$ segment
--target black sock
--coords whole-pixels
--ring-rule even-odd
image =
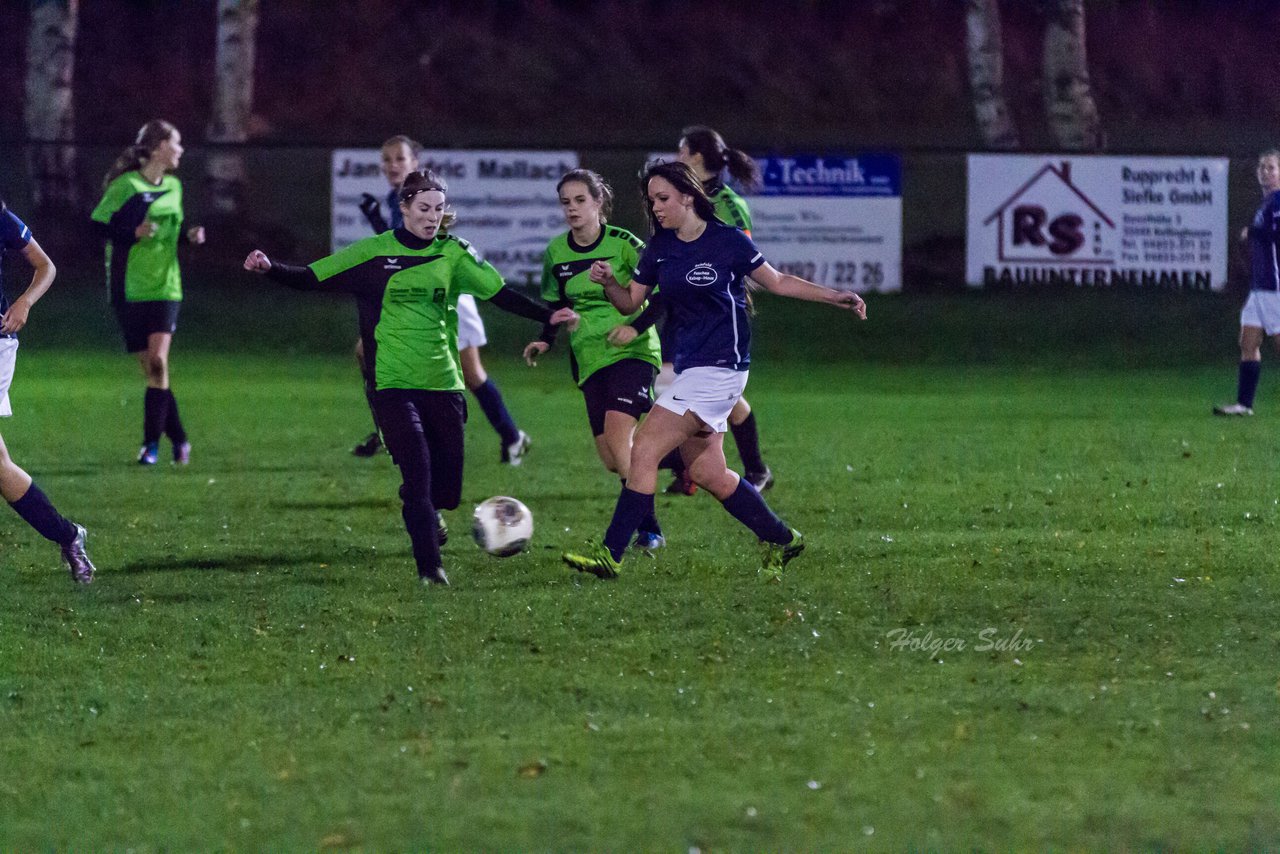
[[[11,505],[16,512],[34,529],[47,539],[60,545],[65,545],[76,537],[76,527],[57,511],[46,496],[33,482],[25,494]]]
[[[631,537],[640,525],[641,520],[653,515],[654,496],[637,492],[623,486],[611,521],[604,538],[604,544],[609,550],[615,560],[621,560],[623,554],[630,543]]]
[[[170,398],[168,390],[148,387],[144,397],[144,414],[143,445],[149,445],[158,443],[166,424]]]
[[[755,416],[754,412],[750,412],[741,424],[730,426],[733,434],[740,458],[747,473],[763,473],[767,468],[762,458],[759,446],[759,439]]]
[[[722,502],[726,510],[755,533],[759,539],[778,544],[784,544],[793,540],[790,530],[768,506],[758,491],[743,477],[734,493]]]
[[[639,532],[655,534],[661,536],[662,532],[661,526],[656,517],[656,511],[651,508],[647,516],[640,521],[638,528]],[[620,478],[621,485],[625,488],[627,483],[627,479]]]
[[[471,390],[481,407],[487,419],[493,428],[499,435],[504,446],[510,445],[519,440],[519,431],[512,417],[506,407],[500,391],[491,379],[487,379],[483,384]]]
[[[175,446],[187,442],[187,435],[179,415],[178,405],[171,389],[167,389],[168,403],[164,430]]]
[[[1241,361],[1239,365],[1237,403],[1251,409],[1253,405],[1256,392],[1259,383],[1261,362],[1257,361]]]

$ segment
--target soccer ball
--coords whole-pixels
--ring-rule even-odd
[[[533,517],[526,505],[514,498],[503,496],[494,496],[476,506],[473,516],[472,534],[476,542],[485,552],[498,557],[508,557],[524,551],[530,543],[533,532]]]

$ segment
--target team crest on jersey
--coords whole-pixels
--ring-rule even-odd
[[[711,263],[707,262],[703,262],[695,265],[686,275],[685,279],[691,285],[703,287],[713,285],[718,279],[718,274]]]

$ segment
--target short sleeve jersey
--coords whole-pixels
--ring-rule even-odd
[[[6,208],[0,212],[0,259],[10,251],[21,252],[28,244],[32,238],[30,230],[19,218]],[[0,282],[0,317],[8,311],[10,303],[1,279]],[[6,334],[0,332],[0,338],[17,338],[16,334],[12,333]]]
[[[570,335],[574,380],[580,385],[601,368],[626,359],[640,359],[656,366],[660,365],[659,344],[656,329],[651,327],[623,348],[608,344],[607,335],[612,329],[633,320],[639,312],[623,316],[606,297],[603,287],[589,280],[589,270],[594,262],[600,260],[609,262],[618,281],[625,286],[631,279],[644,243],[626,229],[605,225],[595,243],[588,246],[578,245],[568,232],[553,239],[545,250],[540,295],[550,304],[558,301],[570,304],[580,317],[579,325]]]
[[[112,303],[148,301],[178,301],[182,299],[182,288],[177,253],[177,246],[184,221],[182,185],[174,175],[166,174],[158,185],[152,184],[137,170],[124,173],[111,182],[91,216],[93,220],[108,226],[110,230],[105,257],[109,291]],[[145,219],[153,222],[158,229],[152,237],[139,241],[133,232]]]
[[[322,289],[348,292],[357,295],[366,355],[372,352],[377,389],[461,391],[464,387],[458,359],[456,302],[463,292],[487,301],[504,286],[502,276],[464,240],[446,234],[424,244],[401,228],[360,240],[331,255],[309,265]]]
[[[1251,288],[1255,290],[1280,291],[1280,190],[1267,195],[1258,209],[1248,230],[1248,237],[1251,271]]]
[[[634,276],[636,282],[659,289],[668,308],[668,318],[663,338],[673,349],[676,373],[692,367],[714,366],[743,371],[749,368],[751,332],[746,301],[745,278],[766,260],[753,242],[741,229],[709,221],[702,235],[690,242],[680,241],[674,230],[664,229],[657,232],[643,253]]]
[[[718,182],[708,188],[708,195],[714,206],[716,214],[724,223],[744,230],[749,233],[753,226],[751,214],[744,198],[726,184]]]

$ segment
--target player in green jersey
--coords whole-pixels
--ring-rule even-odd
[[[579,168],[563,174],[556,188],[570,231],[551,240],[544,254],[541,295],[553,308],[572,307],[581,319],[570,335],[572,376],[584,395],[588,419],[600,458],[607,470],[618,474],[624,487],[629,476],[632,441],[639,420],[651,407],[652,384],[660,359],[658,335],[653,327],[619,347],[609,342],[609,333],[633,320],[638,311],[629,316],[620,314],[607,298],[602,286],[590,280],[588,273],[594,261],[608,261],[618,281],[629,281],[644,244],[629,231],[606,223],[612,207],[613,191],[597,172]],[[656,517],[652,514],[639,526],[635,546],[651,550],[666,544]],[[523,355],[530,366],[553,345],[558,328],[548,325],[539,340],[527,344]]]
[[[272,262],[262,251],[253,250],[244,261],[245,268],[296,288],[348,292],[356,297],[365,355],[372,363],[375,382],[374,403],[386,446],[401,473],[402,516],[411,541],[419,578],[425,583],[448,584],[439,551],[445,528],[439,510],[457,508],[461,497],[463,466],[464,384],[458,358],[456,302],[463,293],[488,300],[501,309],[545,323],[575,322],[577,315],[570,309],[551,310],[505,287],[500,274],[465,241],[446,233],[454,217],[447,207],[446,184],[432,172],[408,174],[399,193],[403,226],[356,242],[303,268]]]
[[[170,385],[169,354],[183,296],[177,253],[178,242],[201,244],[206,240],[203,226],[185,226],[181,183],[171,172],[176,169],[184,151],[179,131],[169,122],[157,119],[142,126],[133,145],[124,151],[106,175],[104,194],[90,217],[106,244],[105,257],[110,300],[122,330],[127,352],[137,354],[146,382],[142,447],[138,455],[139,464],[154,465],[158,460],[158,445],[162,433],[170,436],[175,464],[189,463],[191,447]]]

